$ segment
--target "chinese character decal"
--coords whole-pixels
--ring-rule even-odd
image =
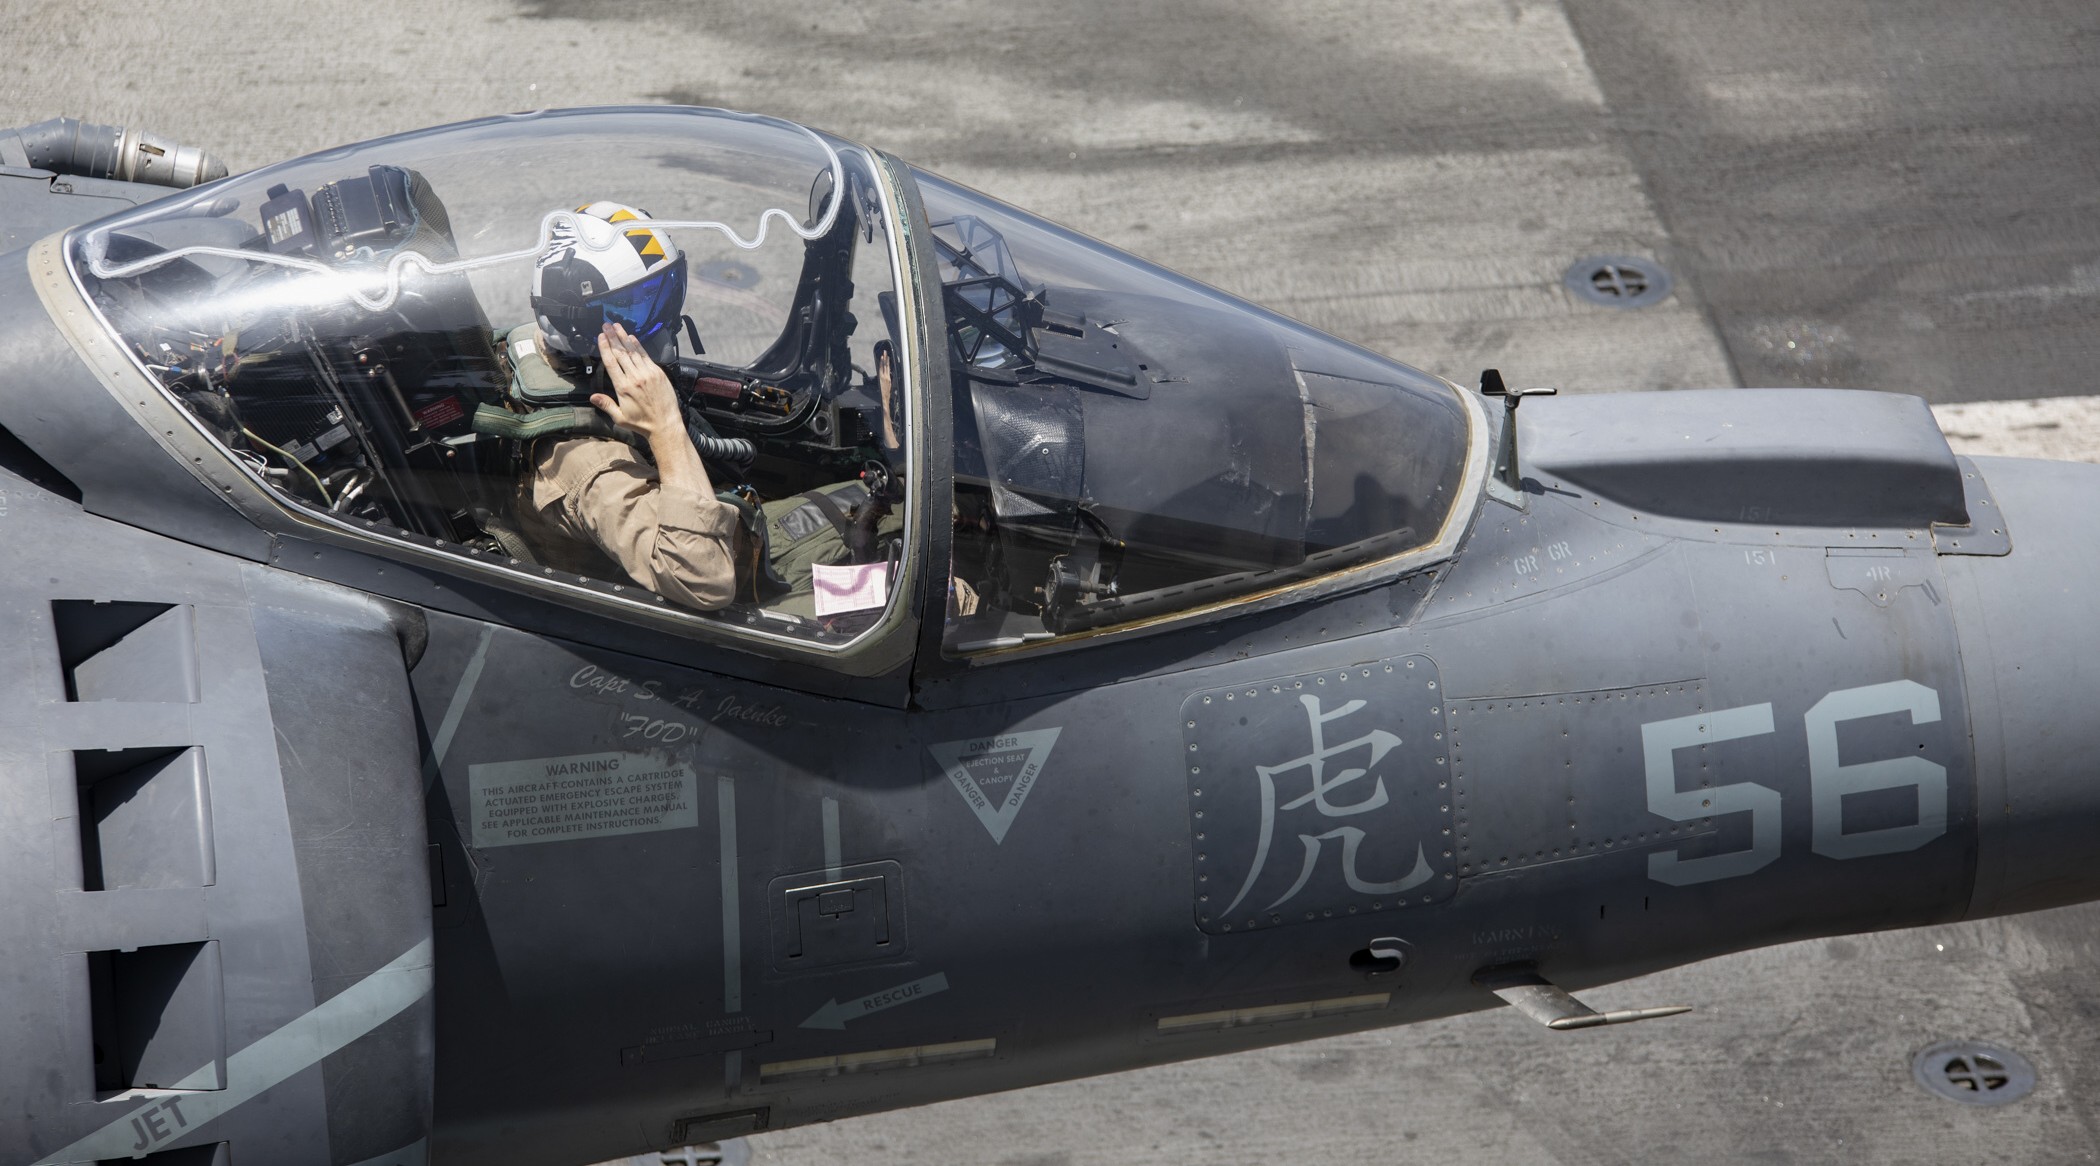
[[[1223,931],[1431,903],[1452,893],[1449,768],[1443,745],[1442,701],[1433,664],[1421,656],[1196,694],[1184,705],[1197,879],[1197,917],[1204,930]]]

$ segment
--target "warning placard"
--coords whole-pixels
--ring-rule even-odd
[[[688,767],[646,755],[603,753],[469,766],[473,845],[483,848],[696,827],[697,823],[696,777]]]
[[[1054,727],[929,745],[929,751],[997,844],[1001,843],[1039,777],[1062,728]]]

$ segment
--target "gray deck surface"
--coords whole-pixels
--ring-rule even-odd
[[[1937,403],[2092,393],[2100,347],[2100,7],[2089,0],[1749,0],[1367,0],[1022,4],[937,0],[771,0],[763,5],[380,0],[340,7],[281,0],[227,6],[6,2],[0,9],[0,125],[61,114],[142,125],[214,148],[238,169],[348,140],[486,113],[558,105],[673,99],[780,113],[865,140],[1461,383],[1496,364],[1515,382],[1591,390],[1738,384],[1832,384],[1916,392]],[[2077,1162],[2100,1154],[2100,908],[1797,945],[1708,962],[1591,994],[1599,1007],[1690,1002],[1694,1014],[1615,1030],[1553,1035],[1508,1011],[937,1106],[755,1138],[758,1163],[998,1163],[1002,1166],[1246,1162]],[[1942,1037],[2010,1042],[2039,1066],[2038,1093],[2002,1111],[1968,1109],[1927,1097],[1908,1077],[1909,1054]],[[1589,306],[1560,287],[1568,263],[1597,252],[1658,258],[1678,276],[1673,298],[1638,312]]]

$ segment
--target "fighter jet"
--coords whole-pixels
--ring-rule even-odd
[[[1342,342],[860,144],[763,115],[642,106],[499,116],[357,144],[233,176],[196,150],[153,135],[59,121],[0,134],[0,677],[0,783],[0,1163],[573,1163],[1511,1004],[1551,1032],[1640,1020],[1655,1041],[1682,1039],[1686,1000],[1598,1012],[1583,989],[1764,944],[2032,910],[2100,897],[2094,643],[2100,470],[1953,454],[1918,398],[1871,392],[1754,389],[1560,397],[1491,372],[1462,386]],[[631,341],[670,385],[685,431],[622,429],[605,406],[621,358],[589,337]],[[619,505],[572,507],[565,449]]]

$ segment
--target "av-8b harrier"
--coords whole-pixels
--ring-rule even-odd
[[[1762,944],[2030,910],[2100,896],[2092,657],[2100,470],[1954,456],[1916,398],[1801,389],[1559,397],[1453,384],[1355,348],[862,146],[774,119],[698,109],[619,108],[493,118],[346,147],[229,178],[174,142],[60,121],[1,135],[0,384],[0,786],[1,1163],[568,1163],[1511,1004],[1556,1029],[1643,1019],[1677,1007],[1592,1011],[1572,991]]]

